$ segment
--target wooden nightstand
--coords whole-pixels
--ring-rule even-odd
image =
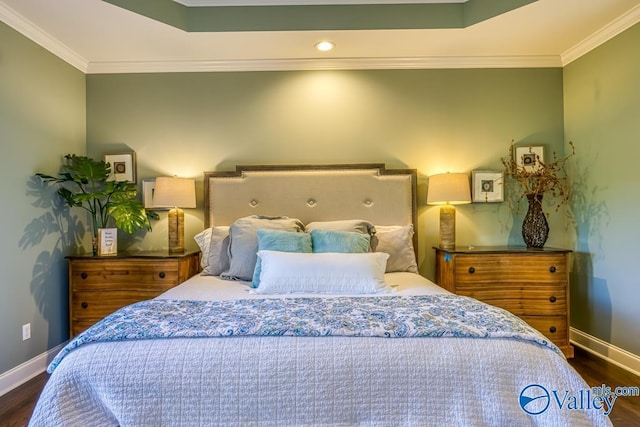
[[[573,357],[573,348],[569,342],[569,274],[570,250],[550,248],[536,249],[528,249],[524,247],[479,247],[471,248],[458,247],[454,250],[436,249],[436,284],[456,294],[468,296],[505,309],[520,317],[553,341],[567,357]]]
[[[122,252],[115,256],[105,256],[101,257],[89,255],[68,256],[69,280],[70,336],[75,336],[104,317],[124,306],[140,301],[153,298],[198,273],[200,265],[200,251],[189,251],[179,254],[170,254],[166,251],[154,251],[152,252]]]

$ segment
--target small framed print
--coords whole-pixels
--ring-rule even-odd
[[[111,170],[110,180],[131,182],[132,183],[136,183],[136,159],[135,152],[127,152],[129,153],[113,154],[104,154],[104,161],[109,164],[110,164]]]
[[[500,171],[476,170],[472,172],[472,201],[479,203],[504,202],[504,173]]]
[[[156,180],[153,178],[148,179],[142,179],[142,192],[143,204],[145,209],[162,210],[170,210],[170,207],[158,207],[154,206],[153,199],[155,188],[155,184]]]
[[[99,228],[98,231],[98,256],[113,255],[117,255],[117,228]]]
[[[533,172],[537,170],[542,166],[540,162],[544,162],[544,146],[522,146],[520,147],[516,147],[515,152],[516,160],[515,158],[516,163],[519,168],[523,168],[527,172]]]

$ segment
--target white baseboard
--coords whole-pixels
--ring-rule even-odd
[[[640,376],[640,356],[634,354],[588,334],[575,328],[570,327],[570,339],[573,344],[598,357],[602,358],[608,362],[624,369],[637,376]]]
[[[46,370],[46,368],[58,352],[62,349],[66,342],[65,342],[33,358],[10,370],[0,374],[0,396],[5,394],[33,378]]]

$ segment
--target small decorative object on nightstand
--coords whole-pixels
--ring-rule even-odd
[[[505,309],[520,317],[547,337],[560,348],[567,357],[573,357],[573,348],[569,342],[569,272],[570,250],[548,248],[532,250],[521,247],[488,247],[458,248],[451,250],[436,249],[436,284],[456,294],[468,296]]]
[[[70,336],[73,337],[103,318],[120,308],[133,303],[155,297],[198,273],[200,262],[200,251],[188,251],[181,254],[170,254],[166,251],[160,252],[122,252],[110,257],[97,257],[89,255],[67,256],[69,267]]]

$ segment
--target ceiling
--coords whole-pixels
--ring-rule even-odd
[[[510,67],[559,67],[565,65],[640,21],[640,0],[271,0],[0,0],[0,20],[86,73],[222,71],[344,69]],[[314,43],[326,39],[333,41],[337,47],[329,52],[317,52]]]

